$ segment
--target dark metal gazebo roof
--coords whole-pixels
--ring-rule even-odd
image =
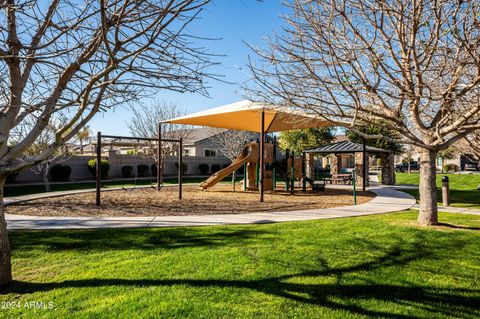
[[[334,143],[313,149],[307,150],[304,152],[309,153],[355,153],[363,151],[363,145],[356,143],[346,140],[348,141],[343,141]],[[389,153],[390,151],[375,147],[370,146],[366,145],[366,152],[373,153]]]

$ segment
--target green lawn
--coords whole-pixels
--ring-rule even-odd
[[[416,212],[409,212],[341,219],[276,224],[155,229],[11,232],[14,276],[18,281],[10,289],[1,291],[0,300],[19,302],[20,308],[2,309],[2,318],[138,318],[142,317],[163,318],[473,318],[480,318],[480,217],[441,213],[440,218],[444,225],[436,228],[420,228],[415,225]],[[54,310],[24,308],[24,302],[53,302]]]
[[[458,207],[480,208],[480,192],[476,189],[480,184],[480,174],[437,174],[438,199],[441,203],[441,187],[442,183],[441,180],[442,176],[448,176],[449,178],[451,206]],[[406,173],[397,173],[396,176],[397,184],[408,184],[419,185],[419,173],[414,173],[410,174]],[[414,196],[418,199],[419,195],[418,190],[402,190]]]

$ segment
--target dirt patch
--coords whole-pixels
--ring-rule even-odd
[[[264,197],[265,203],[259,203],[257,192],[232,191],[231,186],[219,185],[208,191],[202,191],[192,186],[184,187],[183,200],[178,200],[177,187],[165,187],[159,192],[153,189],[138,189],[131,191],[111,191],[102,193],[102,205],[99,209],[95,204],[95,193],[87,193],[35,200],[11,205],[6,207],[6,212],[12,214],[44,216],[150,216],[225,214],[236,214],[296,210],[345,206],[353,204],[352,192],[346,190],[328,189],[324,192],[313,193],[309,191],[305,194],[298,190],[293,196],[284,191],[267,192]],[[367,192],[357,192],[357,203],[361,204],[369,201],[375,197],[375,193]]]

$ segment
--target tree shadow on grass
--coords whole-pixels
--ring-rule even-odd
[[[367,283],[361,284],[314,284],[294,283],[286,281],[305,276],[319,276],[319,273],[311,272],[293,275],[286,277],[249,281],[245,280],[231,280],[157,279],[99,279],[69,280],[56,283],[34,283],[16,282],[8,291],[3,289],[2,293],[25,293],[42,292],[60,288],[75,288],[117,286],[134,287],[187,286],[191,288],[239,288],[253,290],[273,296],[284,298],[301,303],[309,304],[334,310],[374,317],[395,318],[424,318],[426,315],[418,316],[412,314],[398,313],[400,305],[428,313],[428,317],[434,317],[438,314],[463,318],[478,318],[480,314],[478,306],[480,302],[480,290],[457,288],[449,289],[415,285],[409,286]],[[382,303],[380,310],[374,306],[371,306],[372,301]],[[362,305],[360,301],[367,301],[370,305]],[[392,311],[388,311],[389,307]]]
[[[472,230],[476,231],[480,230],[480,227],[476,227],[470,226],[459,225],[448,223],[439,223],[438,226],[443,227],[455,229],[464,230]]]
[[[195,228],[165,228],[163,229],[104,229],[100,230],[48,231],[13,232],[10,234],[12,251],[30,250],[37,247],[48,252],[53,251],[83,250],[93,252],[111,250],[152,249],[174,249],[194,247],[213,247],[243,244],[262,240],[262,235],[269,235],[267,231],[256,229],[218,229],[206,231]]]
[[[357,278],[354,283],[348,283],[348,275],[358,272],[373,272],[395,266],[405,266],[414,261],[425,258],[436,258],[434,250],[425,248],[422,242],[422,237],[406,246],[396,245],[389,249],[383,255],[371,260],[348,266],[330,267],[327,261],[320,257],[318,269],[310,270],[297,273],[252,280],[200,279],[144,279],[98,278],[71,280],[67,280],[59,282],[41,283],[15,281],[10,287],[3,288],[0,293],[11,293],[22,294],[38,292],[47,292],[54,289],[96,287],[122,286],[127,287],[168,287],[180,285],[192,288],[216,288],[220,289],[239,288],[251,290],[270,295],[291,300],[303,304],[308,304],[348,313],[373,317],[396,318],[410,318],[435,317],[439,315],[467,318],[474,318],[480,316],[480,289],[450,288],[439,287],[409,283],[402,284],[374,283],[375,274],[371,273],[373,278],[359,283]],[[323,277],[337,277],[336,283],[312,283],[312,278],[321,280]],[[404,313],[399,312],[404,309]]]

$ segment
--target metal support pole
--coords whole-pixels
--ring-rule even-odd
[[[366,184],[368,176],[367,167],[366,162],[367,164],[366,153],[366,140],[367,139],[363,138],[362,151],[363,172],[362,187],[362,191],[366,191]]]
[[[302,192],[305,193],[306,193],[306,154],[304,151],[302,154],[302,178],[303,176],[302,183]]]
[[[179,199],[182,199],[182,190],[183,162],[183,140],[181,137],[179,140],[179,155],[178,153],[179,159],[178,157],[179,163],[178,179],[179,195]]]
[[[295,158],[294,151],[292,151],[291,154],[291,164],[292,162],[291,171],[291,178],[290,193],[293,194],[294,194],[295,184]]]
[[[290,156],[290,152],[287,148],[286,151],[285,155],[286,161],[286,172],[285,177],[286,175],[285,182],[286,190],[288,193],[289,189],[289,174],[288,163]]]
[[[162,143],[161,136],[162,138],[161,131],[161,122],[159,122],[158,125],[158,138],[157,163],[157,190],[161,190],[163,172],[162,171]]]
[[[265,114],[264,110],[262,110],[261,117],[261,126],[260,147],[260,183],[259,187],[260,195],[260,202],[264,202],[264,183],[265,169],[264,160],[265,152],[264,148],[265,138]]]
[[[243,164],[244,178],[243,187],[243,191],[246,191],[247,189],[247,164],[245,163]]]
[[[276,190],[276,172],[277,160],[276,156],[277,150],[277,141],[276,136],[274,136],[273,147],[273,164],[274,162],[272,174],[273,174],[273,189]]]
[[[98,132],[97,133],[97,138],[96,159],[96,205],[100,207],[101,201],[101,140],[102,136],[100,131]]]
[[[235,169],[232,173],[233,185],[233,190],[235,193],[236,189],[236,171]]]
[[[352,180],[353,189],[354,205],[357,205],[357,201],[356,186],[356,173],[354,169],[352,172],[352,178],[353,182]]]

